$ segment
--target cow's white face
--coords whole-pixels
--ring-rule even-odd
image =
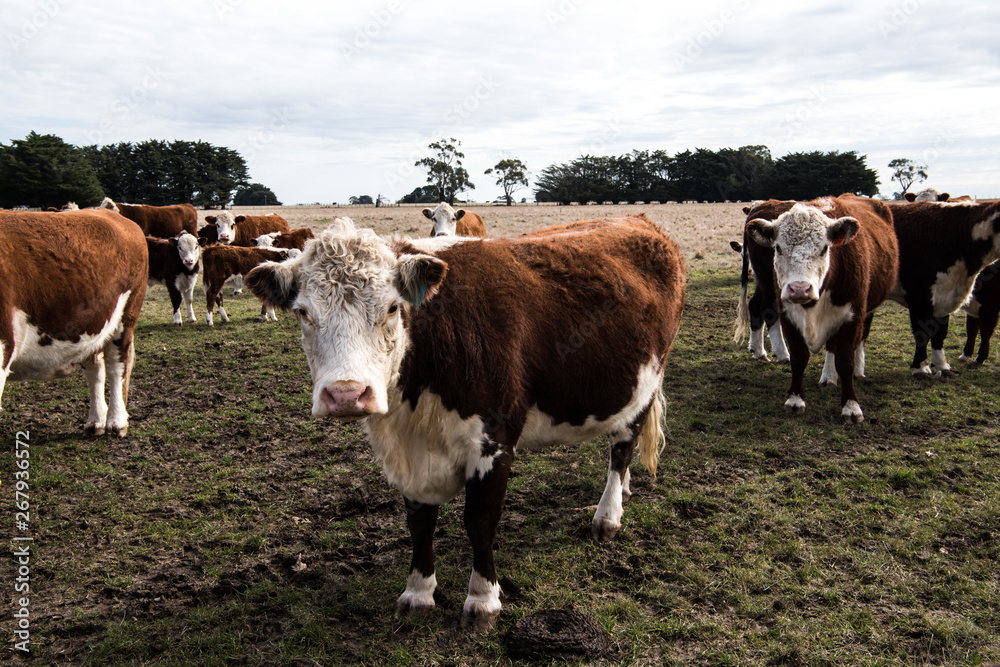
[[[273,232],[258,236],[255,240],[257,247],[273,248],[275,239],[281,232]]]
[[[785,302],[804,305],[816,302],[819,298],[822,285],[830,266],[830,247],[848,242],[858,230],[858,223],[855,218],[845,217],[834,220],[815,207],[802,204],[797,204],[773,221],[754,219],[746,224],[756,243],[774,248],[774,266],[780,297]]]
[[[233,215],[230,211],[221,211],[214,222],[217,229],[218,239],[218,243],[227,245],[231,244],[235,238],[236,234],[236,227],[237,223]]]
[[[314,241],[310,242],[301,256],[282,263],[264,263],[246,276],[245,283],[261,300],[293,311],[300,322],[303,346],[314,383],[312,413],[314,417],[329,416],[342,419],[356,419],[388,412],[390,387],[397,382],[400,368],[409,340],[402,311],[411,303],[419,304],[434,294],[446,270],[446,265],[436,258],[417,252],[398,254],[385,241],[370,230],[355,230],[351,219],[339,218]]]
[[[456,233],[457,221],[463,217],[466,212],[462,209],[455,211],[448,203],[442,202],[433,210],[426,208],[421,212],[434,223],[430,236],[432,237],[443,236],[454,236]]]
[[[198,240],[194,235],[184,232],[176,240],[176,245],[179,256],[185,268],[189,270],[193,269],[197,264],[201,257],[201,247]]]

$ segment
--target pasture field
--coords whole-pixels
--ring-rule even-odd
[[[251,295],[224,296],[232,322],[204,325],[204,291],[196,288],[197,324],[172,325],[166,289],[150,287],[138,331],[127,438],[82,436],[88,400],[82,374],[56,382],[7,384],[0,414],[0,475],[8,541],[0,572],[5,604],[0,627],[7,648],[0,662],[37,665],[522,665],[514,623],[544,609],[574,610],[600,627],[608,646],[585,657],[543,657],[536,664],[877,666],[902,665],[981,665],[1000,658],[1000,360],[973,368],[958,363],[965,316],[955,315],[945,349],[960,376],[923,383],[910,377],[911,339],[904,309],[889,303],[877,314],[867,349],[867,378],[857,388],[867,421],[850,427],[840,424],[839,390],[819,389],[820,357],[809,362],[805,415],[787,417],[782,408],[790,374],[787,364],[756,362],[730,339],[738,290],[737,255],[727,248],[744,219],[737,204],[615,208],[615,214],[644,210],[678,240],[688,260],[687,307],[666,376],[668,442],[655,480],[636,461],[621,531],[611,544],[590,541],[590,522],[607,474],[604,442],[518,453],[496,542],[505,605],[495,632],[472,636],[457,628],[472,566],[459,498],[442,508],[437,534],[437,609],[422,617],[394,619],[395,599],[403,591],[410,553],[401,494],[387,486],[358,425],[309,420],[310,380],[295,321],[285,312],[276,323],[258,323],[259,304]],[[383,231],[424,232],[420,208],[342,208],[288,221],[317,227],[343,213]],[[30,536],[30,658],[13,649],[17,536]],[[510,234],[555,222],[600,217],[608,207],[531,207],[504,209]],[[24,531],[15,525],[15,433],[29,432],[30,522]]]

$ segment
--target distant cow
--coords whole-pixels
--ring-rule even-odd
[[[810,353],[818,353],[826,347],[841,382],[841,416],[846,421],[862,422],[863,416],[854,387],[854,377],[863,377],[863,354],[858,352],[869,331],[872,313],[890,293],[897,279],[899,253],[888,207],[881,202],[846,194],[836,198],[822,198],[806,204],[796,203],[772,220],[754,218],[745,225],[755,242],[774,249],[774,267],[782,328],[790,356],[792,379],[785,406],[789,412],[804,412],[804,372]]]
[[[966,321],[967,339],[960,359],[971,362],[977,336],[981,337],[979,350],[975,360],[976,365],[984,363],[989,355],[991,338],[995,331],[1000,317],[1000,260],[989,265],[977,276],[970,301],[962,309],[966,311]]]
[[[229,318],[224,308],[222,291],[225,283],[231,277],[245,275],[260,263],[267,261],[281,262],[288,257],[290,251],[252,247],[229,246],[216,244],[204,247],[202,251],[203,273],[203,281],[207,304],[206,321],[209,326],[213,326],[213,309],[217,304],[222,322],[228,322]],[[262,320],[275,319],[273,308],[267,309],[265,304],[261,316]]]
[[[915,352],[911,367],[915,376],[925,378],[954,373],[946,360],[943,347],[949,324],[949,317],[969,300],[978,274],[987,266],[1000,258],[1000,202],[979,203],[967,202],[922,202],[890,204],[894,225],[899,242],[900,262],[899,281],[890,298],[909,308],[911,328],[915,341]],[[928,363],[927,342],[931,343],[931,357]]]
[[[66,376],[82,365],[90,393],[90,407],[85,426],[86,433],[101,434],[108,430],[124,437],[128,429],[127,398],[135,352],[133,337],[145,294],[149,258],[142,232],[134,223],[109,210],[88,210],[54,213],[0,212],[0,357],[0,395],[7,380],[49,380]],[[106,378],[110,387],[110,410],[104,394]]]
[[[195,208],[190,204],[184,204],[164,206],[136,205],[117,203],[107,197],[100,203],[99,208],[106,208],[117,212],[136,223],[145,235],[160,238],[172,238],[185,231],[191,234],[197,234],[197,225],[198,217]]]
[[[193,293],[201,267],[201,248],[196,237],[189,233],[185,232],[174,239],[159,239],[150,236],[146,237],[147,247],[149,255],[149,283],[166,285],[173,308],[173,324],[182,324],[181,308],[182,300],[187,310],[188,321],[193,323],[196,319],[193,307]]]
[[[205,239],[204,244],[216,243],[245,247],[255,247],[257,238],[264,234],[272,232],[289,232],[289,224],[281,215],[273,214],[258,216],[233,215],[230,211],[221,211],[218,216],[205,216],[207,225],[198,232],[198,236]]]
[[[257,247],[294,249],[303,250],[307,240],[314,238],[312,230],[308,228],[299,228],[285,233],[279,232],[272,232],[259,236],[256,240]]]
[[[448,203],[442,202],[434,209],[426,208],[422,210],[423,215],[431,220],[434,224],[429,234],[430,237],[443,236],[486,237],[486,231],[482,217],[475,213],[466,211],[464,209],[454,210]]]
[[[479,631],[493,627],[502,606],[492,547],[515,449],[581,441],[610,434],[611,452],[607,484],[591,526],[596,540],[611,539],[620,527],[623,499],[631,495],[629,466],[636,443],[643,463],[654,474],[661,446],[662,380],[684,306],[685,263],[676,245],[652,222],[641,216],[568,224],[519,237],[483,240],[454,237],[414,240],[382,238],[342,217],[308,244],[302,256],[282,264],[265,263],[245,276],[246,285],[259,297],[297,314],[313,382],[313,416],[362,421],[389,482],[403,492],[413,548],[410,573],[396,609],[403,614],[433,607],[436,584],[433,542],[439,506],[465,489],[465,523],[475,556],[462,623]]]

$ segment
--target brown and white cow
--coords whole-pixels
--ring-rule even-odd
[[[193,293],[201,267],[201,248],[196,237],[186,231],[174,239],[160,239],[150,236],[146,237],[147,247],[149,255],[149,284],[161,284],[167,287],[173,308],[173,324],[182,325],[181,307],[182,301],[186,308],[189,323],[196,320],[193,307]]]
[[[976,279],[970,301],[962,308],[966,313],[966,323],[967,339],[960,360],[971,362],[977,336],[980,336],[980,345],[974,363],[981,364],[988,358],[990,350],[990,342],[1000,319],[1000,261],[996,261],[981,271]]]
[[[963,202],[921,202],[890,204],[899,245],[900,257],[899,281],[890,298],[909,308],[911,328],[915,341],[915,352],[911,367],[915,376],[922,378],[953,374],[943,349],[951,314],[968,302],[978,275],[985,267],[1000,258],[1000,202],[983,203]],[[931,345],[931,356],[928,362],[927,349],[928,341]]]
[[[0,395],[6,381],[55,379],[69,374],[82,365],[90,391],[90,407],[85,426],[87,433],[101,434],[108,430],[124,437],[128,430],[127,397],[135,353],[133,335],[145,294],[148,268],[148,256],[143,233],[134,223],[110,210],[89,210],[52,213],[0,212]],[[110,408],[104,394],[106,379],[110,387]]]
[[[834,198],[821,198],[805,204],[796,203],[772,220],[755,218],[746,223],[748,232],[758,244],[773,248],[775,277],[779,298],[780,317],[792,369],[792,379],[785,406],[789,412],[804,412],[804,371],[810,355],[826,348],[841,382],[841,416],[846,421],[862,422],[863,416],[854,387],[854,377],[863,375],[863,352],[859,365],[857,355],[869,330],[872,312],[886,299],[896,282],[899,252],[888,207],[881,202],[847,195]]]
[[[245,277],[246,285],[261,298],[297,314],[313,382],[313,416],[362,421],[389,482],[403,492],[413,549],[410,573],[396,608],[401,614],[433,607],[436,582],[432,544],[439,507],[465,489],[465,523],[473,551],[473,565],[462,623],[477,630],[491,629],[501,609],[500,590],[494,564],[493,543],[515,450],[610,435],[611,451],[607,484],[591,526],[597,540],[611,539],[620,527],[623,498],[630,495],[629,465],[637,442],[641,460],[654,475],[661,447],[662,379],[684,305],[685,264],[677,246],[654,223],[642,216],[574,223],[516,238],[472,239],[458,237],[412,240],[380,237],[342,217],[308,244],[302,256],[282,264],[263,264]]]
[[[217,243],[244,247],[255,247],[257,238],[265,233],[276,232],[286,233],[290,231],[288,223],[282,216],[275,214],[256,216],[239,215],[234,217],[230,211],[221,211],[218,216],[205,216],[207,225],[198,232],[198,236],[205,239],[205,244]]]
[[[257,247],[292,249],[304,250],[305,242],[315,237],[312,230],[308,228],[299,228],[285,233],[279,232],[271,232],[257,237],[256,242]]]
[[[447,202],[442,202],[434,209],[426,208],[422,210],[423,215],[431,220],[434,224],[429,234],[432,238],[438,236],[486,237],[485,225],[482,217],[475,213],[461,209],[455,210]]]
[[[213,309],[217,304],[222,322],[229,322],[229,318],[223,305],[223,286],[229,278],[244,276],[261,263],[269,261],[280,262],[288,258],[291,251],[297,255],[298,251],[278,250],[265,248],[232,246],[215,244],[202,248],[203,280],[207,304],[206,321],[209,326],[214,326]],[[265,303],[261,313],[261,320],[276,319],[273,307]]]
[[[99,208],[106,208],[117,212],[136,223],[145,235],[160,238],[172,238],[184,232],[197,235],[197,210],[190,204],[183,204],[164,206],[136,205],[117,203],[107,197],[100,203]]]

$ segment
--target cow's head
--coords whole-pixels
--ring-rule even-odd
[[[434,225],[430,233],[430,237],[443,236],[454,236],[456,232],[457,221],[461,219],[465,214],[465,209],[454,210],[449,204],[442,202],[434,209],[426,208],[422,210],[423,215],[433,221]]]
[[[218,216],[206,216],[205,221],[210,225],[215,227],[218,243],[225,245],[231,244],[235,238],[236,234],[236,226],[245,216],[234,217],[230,211],[221,211]]]
[[[196,268],[201,257],[201,245],[198,238],[188,232],[184,232],[177,237],[169,240],[172,245],[177,248],[179,256],[186,270],[190,271]]]
[[[390,389],[396,382],[409,339],[402,311],[427,301],[435,294],[447,270],[447,264],[406,244],[389,242],[367,229],[356,230],[350,218],[339,218],[317,238],[308,242],[302,256],[280,263],[266,262],[245,275],[245,284],[263,301],[294,312],[301,326],[302,342],[314,383],[312,416],[330,416],[342,419],[355,419],[388,412]]]
[[[113,211],[117,213],[121,213],[119,209],[115,202],[109,197],[105,197],[100,203],[97,208],[105,208]]]
[[[784,301],[797,304],[810,304],[819,299],[822,285],[830,266],[830,247],[849,242],[859,229],[859,222],[853,217],[843,217],[833,220],[816,207],[803,204],[796,204],[773,221],[756,218],[747,222],[747,228],[756,243],[774,248],[774,266],[780,297]]]

